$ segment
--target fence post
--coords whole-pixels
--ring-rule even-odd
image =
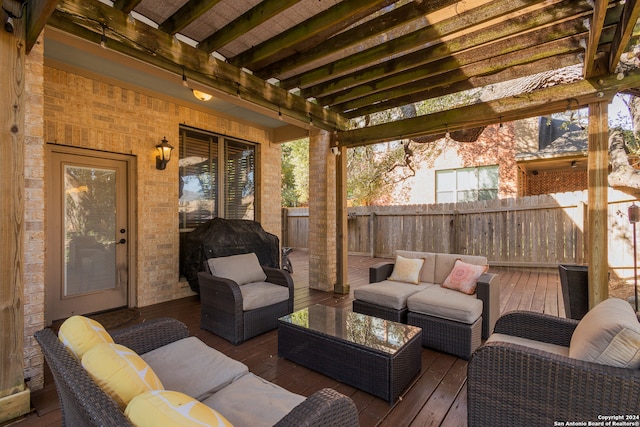
[[[458,243],[457,245],[458,240],[459,218],[459,211],[454,209],[452,216],[450,220],[450,236],[449,249],[449,253],[460,253],[458,249]]]
[[[288,227],[288,212],[287,208],[282,208],[281,213],[281,233],[282,237],[281,246],[285,247],[289,246]]]
[[[587,217],[586,212],[586,204],[582,201],[578,201],[576,208],[576,215],[575,224],[581,226],[581,228],[577,230],[575,241],[575,251],[574,260],[576,264],[584,264],[586,255],[587,249],[585,245],[586,233],[588,233],[588,225],[586,221]]]
[[[369,232],[370,252],[370,256],[375,259],[376,254],[375,250],[376,244],[376,216],[375,212],[371,212],[369,216]]]

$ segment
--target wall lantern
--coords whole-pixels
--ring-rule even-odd
[[[158,151],[158,155],[156,157],[156,168],[159,170],[165,170],[167,163],[170,161],[171,151],[175,148],[169,144],[167,139],[164,136],[160,144],[156,145]]]

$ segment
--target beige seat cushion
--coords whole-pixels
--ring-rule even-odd
[[[253,374],[248,373],[202,402],[220,413],[235,426],[248,426],[252,427],[271,426],[275,424],[295,407],[304,401],[304,397],[288,391]]]
[[[247,311],[268,306],[280,302],[285,301],[289,299],[289,291],[287,287],[267,282],[252,282],[239,287],[243,300],[243,311]]]
[[[433,286],[433,284],[421,283],[417,285],[408,283],[385,280],[385,281],[369,284],[354,290],[354,298],[358,300],[397,310],[403,309],[407,307],[407,298],[418,292]]]
[[[436,255],[435,253],[413,251],[397,250],[395,252],[396,256],[401,256],[405,258],[414,259],[419,258],[425,260],[420,271],[419,282],[428,283],[435,283],[434,278]]]
[[[565,357],[569,357],[569,347],[562,346],[524,338],[498,333],[494,333],[487,339],[486,343],[499,342],[503,342],[515,344],[544,351]]]
[[[224,257],[212,258],[206,260],[211,271],[212,275],[228,279],[235,281],[239,286],[248,283],[265,281],[267,277],[263,270],[255,253],[249,253]]]
[[[622,299],[610,298],[600,303],[588,312],[578,324],[571,339],[570,346],[570,357],[606,365],[635,369],[640,368],[640,324],[631,305]]]
[[[196,337],[187,337],[151,351],[141,356],[159,377],[166,389],[181,392],[201,401],[207,398],[212,394],[248,372],[247,366],[235,360],[208,346]]]
[[[435,285],[427,289],[414,294],[408,297],[407,302],[407,306],[410,312],[425,314],[450,320],[468,324],[472,324],[482,315],[483,304],[482,300],[478,299],[473,295],[468,295]]]

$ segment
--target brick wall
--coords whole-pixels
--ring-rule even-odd
[[[44,279],[45,261],[45,166],[43,129],[43,105],[44,89],[43,42],[42,35],[25,59],[25,129],[24,152],[24,181],[25,185],[24,216],[24,281],[24,297],[23,301],[24,317],[24,377],[30,378],[29,386],[33,391],[42,388],[44,381],[43,371],[44,358],[32,334],[44,327],[45,277]]]
[[[330,151],[330,134],[324,130],[311,135],[309,145],[309,194],[313,196],[309,200],[309,226],[308,230],[309,252],[309,287],[332,292],[337,276],[336,259],[336,194],[335,175],[336,167],[335,158]]]
[[[175,148],[179,145],[178,132],[181,124],[258,143],[258,164],[259,180],[256,184],[258,202],[256,217],[267,231],[279,236],[281,232],[280,197],[273,197],[274,188],[280,189],[280,146],[271,142],[271,131],[225,116],[183,105],[171,99],[165,99],[147,91],[71,71],[44,65],[41,42],[27,58],[27,124],[25,147],[25,314],[25,376],[30,377],[32,390],[43,386],[42,356],[32,337],[33,333],[44,326],[45,295],[45,237],[46,227],[45,184],[47,180],[45,168],[45,142],[92,149],[132,156],[136,167],[135,186],[138,198],[134,209],[137,228],[136,256],[137,275],[135,279],[136,306],[145,306],[193,294],[186,282],[179,282],[178,191],[178,161],[172,160],[163,171],[155,169],[155,146],[165,136]]]

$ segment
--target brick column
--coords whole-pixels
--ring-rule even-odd
[[[309,143],[309,229],[308,233],[309,247],[309,288],[327,291],[332,291],[336,280],[336,211],[335,160],[330,150],[331,135],[328,131],[319,130],[311,132]]]

